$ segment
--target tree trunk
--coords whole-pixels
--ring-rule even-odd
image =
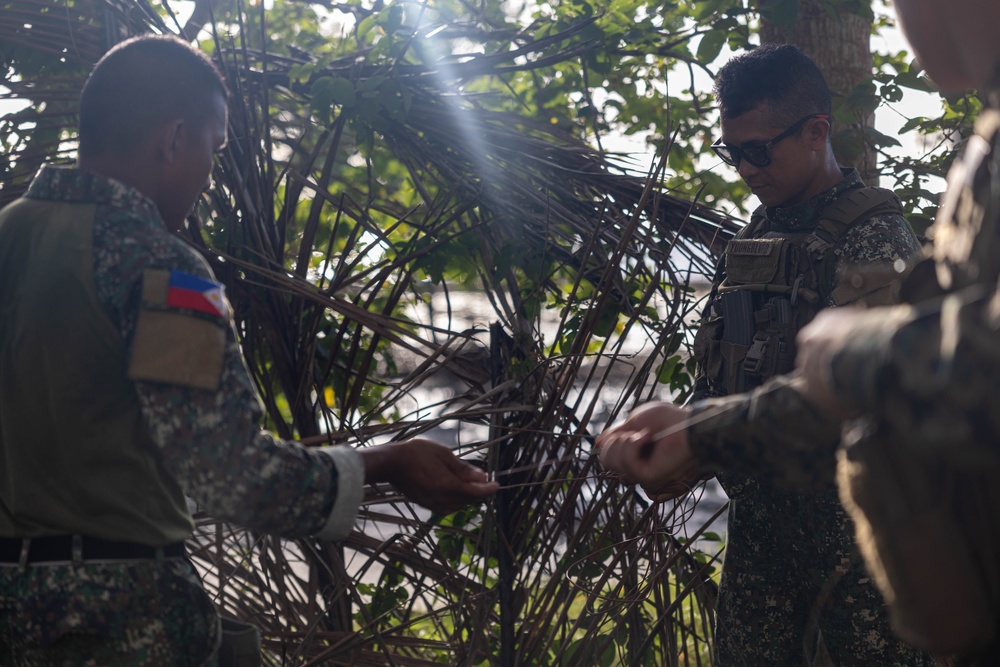
[[[834,118],[832,139],[834,151],[841,165],[857,167],[867,185],[878,185],[877,155],[865,131],[873,127],[874,111],[877,101],[872,85],[873,63],[870,46],[871,23],[869,19],[823,0],[798,0],[797,16],[791,24],[776,21],[776,15],[768,11],[773,8],[776,13],[780,6],[788,6],[789,0],[760,0],[759,5],[762,17],[760,33],[762,43],[793,43],[817,63],[832,90]]]

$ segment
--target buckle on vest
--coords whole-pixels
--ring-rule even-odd
[[[760,374],[768,345],[772,336],[759,333],[754,336],[753,342],[744,357],[743,368],[746,373],[755,374]]]
[[[794,282],[791,293],[790,302],[791,306],[796,306],[799,290],[802,285],[804,279],[804,275],[799,275]]]

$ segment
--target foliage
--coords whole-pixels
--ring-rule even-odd
[[[922,137],[925,150],[922,154],[901,156],[885,151],[895,141],[884,137],[878,144],[883,174],[891,179],[886,185],[893,188],[903,200],[908,218],[918,231],[924,232],[937,215],[937,189],[931,189],[948,170],[965,138],[970,136],[973,124],[983,106],[983,102],[974,91],[963,95],[940,96],[943,114],[936,117],[919,116],[907,119],[899,133],[916,133]],[[876,54],[876,74],[873,82],[879,89],[879,95],[885,104],[895,104],[902,100],[907,89],[923,92],[933,92],[933,86],[914,61],[904,51],[893,54]]]
[[[741,204],[746,188],[704,166],[714,127],[711,97],[698,82],[725,48],[741,49],[753,42],[758,18],[754,6],[731,0],[612,0],[601,5],[575,0],[517,6],[495,2],[218,2],[198,40],[223,65],[234,94],[229,142],[214,175],[214,186],[189,221],[190,240],[204,252],[233,299],[241,341],[266,409],[268,428],[308,443],[353,442],[361,446],[425,433],[454,438],[457,449],[500,480],[504,488],[488,506],[432,518],[385,487],[371,490],[356,530],[342,546],[260,536],[201,517],[191,550],[222,610],[261,625],[271,665],[707,664],[718,544],[687,520],[696,499],[651,507],[641,494],[601,475],[589,456],[594,435],[635,402],[658,396],[685,399],[691,391],[690,324],[698,308],[695,288],[738,223],[704,205]],[[72,155],[71,108],[51,109],[50,102],[75,96],[82,72],[103,52],[102,34],[116,38],[150,29],[180,32],[179,2],[76,0],[17,2],[0,0],[0,35],[16,35],[1,49],[11,97],[30,101],[29,111],[0,120],[0,139],[9,147],[0,188],[0,203],[21,193],[38,155]],[[901,53],[879,56],[876,86],[883,100],[925,84]],[[926,209],[928,167],[946,163],[947,150],[930,159],[886,162],[909,192],[912,210]],[[912,132],[963,131],[977,109],[974,96],[950,101],[943,118],[914,120]],[[658,155],[649,169],[606,152],[612,132],[646,137]],[[31,127],[46,121],[56,130],[41,149],[27,150]],[[24,32],[24,11],[47,30]]]

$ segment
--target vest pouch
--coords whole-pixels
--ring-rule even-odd
[[[705,374],[711,383],[717,385],[722,382],[722,358],[719,348],[723,324],[722,316],[707,316],[703,321],[696,332],[692,345],[692,350],[695,357],[702,360]]]
[[[720,383],[728,394],[740,393],[750,388],[747,384],[745,375],[742,371],[745,356],[753,341],[754,332],[753,319],[753,294],[748,290],[737,290],[718,294],[718,309],[722,319],[722,330],[719,345],[720,366],[721,372]]]
[[[761,309],[753,313],[757,329],[743,362],[743,370],[749,375],[758,378],[760,382],[772,377],[789,372],[794,369],[795,351],[794,338],[798,329],[789,299],[780,297],[775,297],[768,300]]]
[[[731,239],[726,247],[725,256],[726,284],[755,285],[771,284],[789,286],[786,267],[791,244],[790,239],[780,238],[766,238],[762,239]]]
[[[724,340],[719,342],[719,349],[721,360],[722,379],[728,394],[742,393],[747,390],[745,379],[741,369],[743,365],[748,346],[737,344]]]
[[[856,538],[867,566],[888,605],[893,631],[909,644],[939,655],[968,654],[989,645],[994,637],[997,619],[986,594],[989,588],[976,564],[972,549],[943,490],[941,465],[880,434],[870,435],[856,431],[845,435],[845,446],[838,454],[838,485],[843,504],[855,522]],[[989,532],[992,526],[980,525],[977,532]]]

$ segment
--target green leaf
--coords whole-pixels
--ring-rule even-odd
[[[902,91],[898,85],[890,83],[882,86],[880,90],[880,96],[888,102],[892,103],[899,102],[903,97]]]
[[[403,121],[409,108],[410,100],[410,93],[403,88],[397,80],[388,80],[379,88],[378,95],[378,100],[380,105],[387,116],[397,121]]]
[[[357,99],[353,83],[349,80],[342,77],[334,77],[330,85],[330,93],[334,102],[345,108],[351,108],[355,107],[357,103]]]
[[[868,128],[864,128],[864,133],[867,140],[879,146],[901,146],[900,142],[894,137],[885,134],[873,128]]]
[[[377,24],[378,16],[374,14],[367,17],[360,22],[357,27],[357,36],[360,41],[365,41],[368,34]]]
[[[917,68],[911,67],[903,71],[899,72],[895,78],[897,85],[923,92],[933,92],[935,88],[928,78]]]
[[[303,63],[305,64],[295,65],[289,69],[289,79],[292,84],[302,84],[308,81],[316,70],[316,65],[313,63]]]
[[[528,298],[524,298],[522,302],[523,306],[523,313],[526,318],[530,320],[535,320],[540,315],[542,308],[542,302],[538,296],[532,296]],[[538,293],[532,289],[532,290],[533,295]]]
[[[334,95],[334,87],[333,78],[328,76],[317,79],[310,88],[310,108],[324,121],[329,121]]]
[[[902,125],[899,131],[900,135],[910,131],[920,126],[926,122],[926,119],[922,117],[916,117],[908,120]]]
[[[677,354],[666,359],[660,366],[657,372],[657,382],[664,384],[669,384],[677,371],[680,358]]]
[[[593,335],[606,338],[614,333],[619,319],[619,313],[613,302],[608,299],[604,304],[593,326]]]
[[[728,37],[728,32],[721,30],[711,30],[703,35],[696,54],[699,61],[703,63],[710,63],[718,57],[720,52]]]

